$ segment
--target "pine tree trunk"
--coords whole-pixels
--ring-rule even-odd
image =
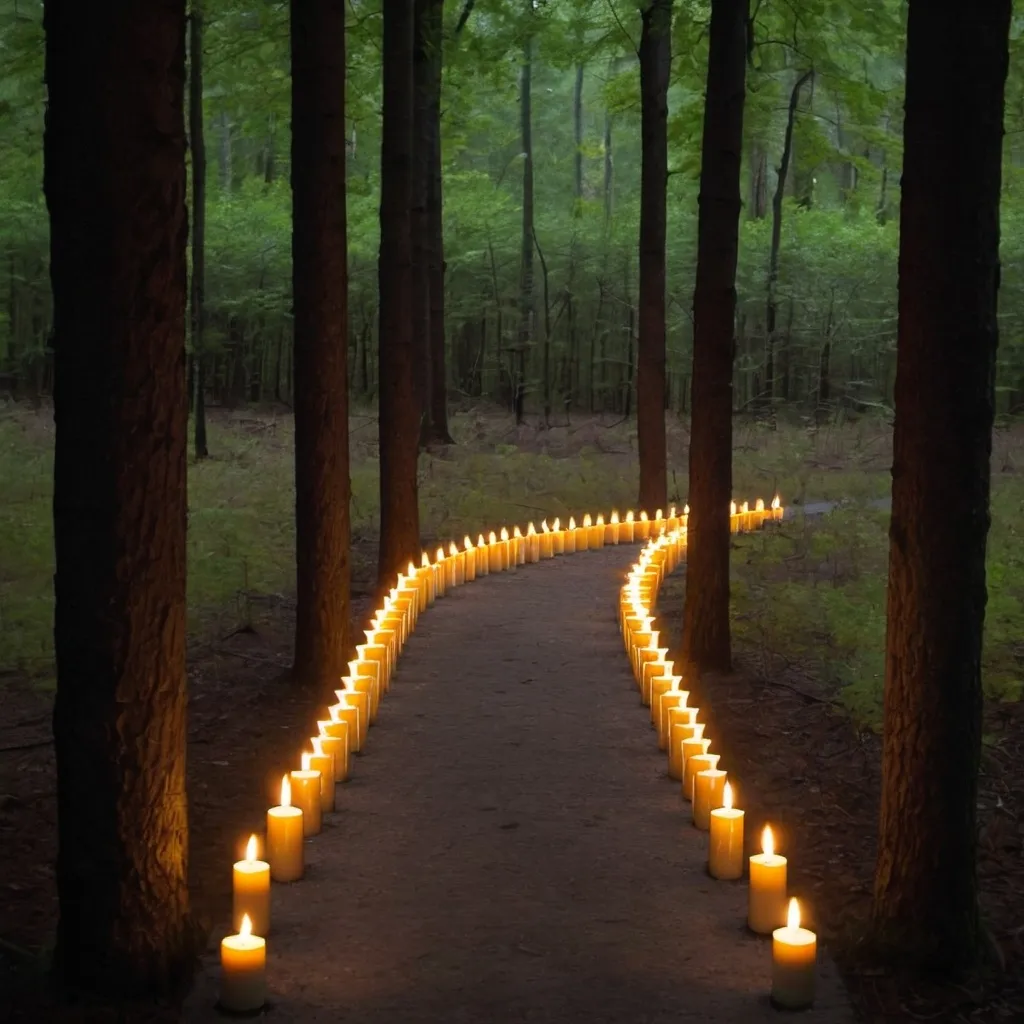
[[[666,368],[666,327],[665,316],[666,271],[667,99],[671,58],[672,0],[649,0],[642,13],[642,32],[639,50],[640,67],[642,166],[641,171],[637,364],[637,421],[640,474],[638,504],[651,514],[667,505],[667,461],[665,415]]]
[[[422,349],[415,343],[411,313],[412,281],[411,213],[414,110],[413,44],[414,14],[412,0],[389,0],[384,9],[383,60],[383,107],[379,274],[379,419],[381,516],[378,572],[380,585],[390,585],[411,559],[419,559],[419,529],[417,475],[420,411],[414,376]]]
[[[519,312],[513,392],[513,401],[516,424],[524,423],[526,384],[526,355],[532,341],[534,310],[533,306],[534,190],[531,96],[532,76],[532,38],[528,35],[524,43],[523,60],[521,71],[520,114],[521,143],[523,156],[522,221],[519,299]]]
[[[172,994],[190,973],[195,945],[187,888],[188,829],[185,784],[186,722],[186,462],[188,429],[185,360],[187,297],[186,247],[185,0],[156,0],[147,4],[45,4],[47,105],[44,141],[44,189],[50,217],[56,439],[54,482],[56,700],[52,717],[57,770],[58,849],[56,876],[60,914],[54,959],[57,976],[69,986],[120,996]]]
[[[206,202],[206,157],[203,112],[203,14],[201,4],[193,1],[189,21],[189,144],[191,152],[192,187],[192,216],[190,305],[195,392],[190,397],[194,399],[195,420],[194,427],[194,451],[197,460],[209,457],[205,403],[204,347],[205,243]]]
[[[732,487],[732,397],[738,245],[748,9],[748,0],[716,0],[711,15],[698,216],[698,251],[695,292],[691,416],[688,541],[683,634],[683,662],[695,671],[729,671],[731,664],[729,608],[730,538],[728,513]]]
[[[348,395],[348,302],[345,174],[345,0],[291,0],[292,127],[291,168],[293,211],[294,377],[297,604],[293,674],[296,681],[326,693],[344,672],[350,635],[349,613],[350,561]]]
[[[432,170],[430,163],[430,97],[431,28],[433,0],[414,0],[413,90],[414,94],[413,125],[413,147],[410,226],[412,263],[411,278],[411,315],[413,342],[416,348],[419,370],[415,376],[420,412],[420,444],[425,447],[432,440],[431,403],[433,362],[431,349],[430,306],[429,228],[427,206],[428,183]]]
[[[998,249],[1004,95],[1007,70],[1011,0],[966,6],[951,0],[911,0],[909,12],[899,268],[899,308],[885,682],[882,795],[874,911],[877,938],[898,955],[941,970],[969,964],[977,954],[979,934],[976,862],[977,830],[976,808],[982,720],[981,653],[986,596],[985,557],[989,520],[990,461],[997,338]]]

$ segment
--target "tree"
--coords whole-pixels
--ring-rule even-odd
[[[642,12],[642,33],[639,49],[641,104],[641,168],[637,366],[637,425],[640,468],[639,505],[651,513],[667,505],[667,461],[665,419],[666,391],[665,257],[666,239],[667,136],[667,98],[671,59],[672,0],[649,0]]]
[[[379,422],[381,525],[378,572],[380,584],[385,584],[413,558],[418,557],[419,535],[417,468],[421,404],[418,400],[413,370],[417,362],[411,310],[412,286],[411,229],[414,85],[413,78],[413,40],[414,18],[412,0],[395,0],[385,5],[383,33],[383,93],[379,273]]]
[[[518,327],[513,369],[513,400],[516,424],[523,424],[525,417],[526,375],[526,357],[532,341],[534,310],[534,278],[533,257],[535,241],[534,214],[534,179],[532,125],[533,35],[532,0],[527,18],[530,22],[525,30],[520,78],[520,136],[523,165]]]
[[[747,31],[749,0],[714,0],[711,16],[698,212],[698,247],[694,308],[694,345],[691,399],[691,435],[689,465],[689,521],[683,639],[683,662],[697,670],[729,670],[731,662],[729,614],[729,508],[732,484],[732,388],[740,200]]]
[[[884,710],[882,799],[873,909],[876,938],[893,952],[943,970],[969,963],[977,953],[979,934],[976,864],[977,780],[981,749],[982,697],[980,662],[986,595],[985,556],[988,527],[999,277],[999,219],[1004,99],[1011,3],[1004,0],[966,7],[951,0],[911,0],[909,11],[899,269],[899,311]]]
[[[187,403],[185,365],[186,305],[185,0],[90,5],[54,0],[44,8],[47,102],[44,139],[44,190],[50,217],[50,271],[53,294],[54,403],[56,428],[54,483],[56,696],[53,721],[57,774],[58,848],[56,875],[60,913],[54,958],[57,974],[67,985],[119,996],[172,993],[190,974],[195,946],[187,888],[185,592]]]
[[[194,400],[194,448],[196,460],[209,457],[205,405],[204,305],[205,275],[206,172],[207,167],[203,115],[203,14],[201,2],[192,1],[189,19],[189,146],[191,152],[192,208],[190,307],[192,354],[194,381],[189,397]]]
[[[328,691],[344,671],[349,637],[350,544],[347,333],[347,242],[345,182],[345,0],[292,0],[291,7],[292,91],[292,154],[295,435],[296,532],[297,595],[294,676],[299,681]]]

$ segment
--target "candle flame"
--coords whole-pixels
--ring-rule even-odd
[[[596,524],[599,526],[605,525],[604,518],[603,514],[597,514]]]
[[[781,507],[780,497],[777,494],[773,499],[771,503],[771,509],[777,509]]]
[[[758,498],[755,503],[755,511],[759,512],[763,512],[765,510],[764,499]]]
[[[440,547],[437,549],[435,561],[439,563],[443,561],[445,557],[443,547]]]
[[[557,516],[553,522],[553,529],[556,531],[560,530],[560,520]]]
[[[741,506],[740,511],[745,514],[749,512],[749,503],[746,501],[744,501]]]
[[[626,514],[626,519],[624,520],[628,523],[634,522],[634,514],[632,510],[628,510]]]
[[[541,528],[543,533],[549,533],[550,529],[546,519],[542,520]]]
[[[464,546],[467,551],[472,550],[474,547],[473,543],[468,534],[464,538]]]
[[[787,927],[791,929],[796,929],[800,927],[801,920],[799,904],[797,899],[794,897],[790,899],[787,914]]]
[[[733,810],[733,794],[731,784],[727,781],[724,786],[723,799],[723,807],[727,810]]]
[[[249,862],[255,861],[257,857],[257,838],[255,834],[252,834],[249,839],[246,848],[245,860]]]
[[[617,510],[613,510],[611,514],[611,518],[610,522],[615,525],[619,524],[619,515]]]
[[[481,548],[485,546],[487,542],[486,542],[482,533],[478,535],[477,547]],[[491,536],[491,540],[493,543],[496,539],[492,530]]]
[[[694,739],[700,740],[710,745],[710,740],[704,740],[704,733],[705,723],[694,723]]]
[[[421,567],[426,568],[430,567],[429,557],[426,551],[423,551],[421,557]]]
[[[583,527],[591,527],[592,523],[590,514],[585,514],[583,518]]]
[[[458,556],[459,551],[454,541],[450,541],[449,552],[451,556]]]
[[[497,536],[494,530],[490,531],[488,541],[492,545],[497,543]]]
[[[687,502],[684,506],[684,515],[689,515],[690,511],[690,507]]]
[[[311,771],[311,764],[312,754],[309,752],[303,752],[301,756],[301,771]]]
[[[252,932],[252,922],[247,912],[242,918],[239,929],[239,935],[243,937],[249,937]]]
[[[766,824],[762,833],[762,850],[765,855],[773,855],[775,851],[774,837],[770,826]]]
[[[521,538],[522,536],[520,529],[518,525],[516,525],[513,530],[513,534],[516,539]]]
[[[660,508],[656,510],[655,517],[656,520],[661,520],[663,517],[663,512]]]
[[[329,726],[337,722],[337,720],[332,712],[332,718],[328,721],[317,721],[319,733],[321,737],[329,735],[327,731]]]
[[[325,755],[322,747],[321,738],[319,736],[311,738],[311,745],[316,756],[321,757]]]
[[[730,516],[735,516],[737,513],[737,506],[735,501],[730,501]]]
[[[645,522],[648,521],[648,517],[646,512],[645,511],[641,511],[640,516],[640,520]]]
[[[528,523],[527,532],[527,536],[536,536],[536,530],[532,521]]]
[[[575,530],[576,528],[574,517],[570,516],[568,529]]]
[[[291,807],[291,788],[288,774],[285,774],[282,779],[280,798],[280,807]]]
[[[503,542],[507,542],[509,539],[509,535],[508,531],[506,527],[502,527],[500,534],[500,537]]]
[[[669,518],[676,518],[677,509],[675,505],[671,505],[669,511]]]

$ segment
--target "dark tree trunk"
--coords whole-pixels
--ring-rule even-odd
[[[532,38],[528,34],[524,46],[521,74],[520,117],[521,141],[523,159],[522,224],[519,297],[519,316],[513,389],[516,424],[524,423],[526,384],[525,376],[527,351],[532,343],[534,306],[533,291],[534,209],[534,189],[531,100],[532,72]]]
[[[814,75],[813,69],[803,73],[796,81],[791,91],[784,137],[783,149],[777,173],[777,182],[772,201],[772,224],[767,285],[765,330],[766,334],[765,373],[764,394],[759,397],[759,404],[766,408],[770,407],[774,399],[776,322],[777,318],[777,287],[781,246],[781,231],[784,194],[792,155],[794,127],[802,88]]]
[[[694,327],[690,442],[688,543],[683,633],[683,661],[695,671],[728,671],[731,666],[729,607],[730,524],[728,515],[732,486],[732,394],[738,245],[748,9],[748,0],[716,0],[712,7],[699,199],[697,272],[694,299]]]
[[[192,270],[190,294],[194,392],[190,396],[194,401],[194,447],[196,460],[208,457],[207,429],[205,404],[204,345],[205,235],[206,209],[206,158],[203,113],[203,12],[199,3],[192,3],[189,23],[189,136],[192,170],[192,231],[191,244]]]
[[[877,938],[896,954],[941,970],[969,964],[976,956],[980,931],[977,898],[977,789],[982,724],[981,649],[986,596],[985,557],[989,520],[990,463],[996,353],[1001,154],[1011,1],[998,0],[982,5],[963,5],[952,0],[911,0],[909,8],[899,270],[899,311],[888,600],[882,794],[874,911]]]
[[[751,219],[762,219],[766,217],[768,206],[768,151],[760,141],[753,141],[750,147],[750,198],[748,214]]]
[[[46,3],[44,12],[47,101],[44,141],[44,187],[50,218],[56,437],[54,485],[56,699],[52,718],[57,771],[58,847],[56,877],[60,913],[54,958],[57,977],[70,986],[120,996],[173,993],[191,972],[195,943],[187,890],[186,725],[186,461],[188,436],[185,358],[187,295],[186,247],[185,0],[155,0],[147,4]]]
[[[420,349],[415,343],[411,313],[412,279],[411,225],[414,87],[413,62],[414,13],[412,0],[389,0],[384,9],[383,60],[383,107],[379,274],[379,423],[381,523],[378,571],[380,585],[390,585],[398,572],[405,569],[409,560],[419,558],[419,527],[417,474],[420,410],[414,376]]]
[[[410,224],[412,268],[411,273],[411,328],[419,366],[415,379],[419,400],[421,445],[429,444],[431,437],[431,421],[432,363],[430,321],[429,229],[427,207],[428,182],[431,176],[430,154],[432,129],[430,123],[431,61],[433,12],[434,0],[414,0],[413,88],[414,92],[413,131],[413,147]]]
[[[297,600],[293,675],[297,682],[327,693],[345,671],[350,627],[350,500],[347,361],[348,303],[345,173],[345,0],[291,0],[292,131],[291,164],[293,212],[294,382]]]
[[[649,0],[642,13],[642,34],[639,49],[641,101],[641,127],[642,157],[640,207],[637,366],[637,420],[639,464],[639,506],[651,514],[667,505],[667,461],[665,421],[666,361],[666,254],[667,126],[667,97],[671,58],[672,0]]]

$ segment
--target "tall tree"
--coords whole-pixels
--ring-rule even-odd
[[[203,109],[203,11],[201,2],[192,0],[189,17],[189,148],[191,153],[192,209],[190,307],[193,376],[194,422],[194,449],[197,460],[209,457],[205,404],[205,348],[204,343],[205,321],[204,301],[205,291],[206,157]]]
[[[529,0],[528,22],[524,39],[520,80],[520,134],[523,165],[519,295],[519,318],[513,370],[513,401],[516,424],[522,424],[525,418],[526,372],[526,357],[532,341],[534,310],[534,271],[533,264],[534,242],[534,178],[532,124],[533,21],[532,0]]]
[[[383,11],[383,101],[379,273],[379,426],[381,519],[378,576],[383,585],[419,553],[419,531],[417,470],[421,407],[414,378],[417,355],[411,311],[412,285],[411,207],[412,203],[414,82],[413,61],[414,15],[413,0],[389,0]]]
[[[44,139],[44,189],[50,216],[50,271],[54,304],[55,414],[54,515],[57,691],[53,719],[57,774],[58,850],[56,876],[60,912],[55,953],[56,972],[70,986],[120,995],[172,992],[190,972],[194,947],[187,886],[185,594],[187,405],[185,363],[187,288],[186,259],[185,0],[85,5],[69,0],[54,0],[44,6],[47,102]]]
[[[911,0],[909,7],[899,267],[899,310],[884,711],[882,799],[873,920],[879,940],[898,954],[943,970],[971,962],[977,951],[979,932],[976,865],[976,797],[981,745],[982,696],[980,662],[986,595],[985,556],[989,520],[990,462],[996,352],[1001,154],[1011,0],[966,6],[951,0]]]
[[[665,293],[668,87],[671,61],[672,0],[649,0],[642,12],[642,32],[639,50],[641,105],[641,169],[637,367],[637,421],[640,470],[639,505],[651,513],[667,505],[667,451],[665,421],[666,389],[666,332]]]
[[[291,175],[293,211],[294,381],[297,595],[294,674],[299,682],[328,690],[344,671],[349,635],[350,547],[347,331],[348,327],[345,168],[345,0],[292,0],[290,8],[292,91]]]
[[[694,309],[694,345],[691,396],[691,435],[689,465],[689,523],[683,638],[683,662],[697,670],[729,670],[731,660],[729,616],[729,508],[732,484],[732,391],[740,199],[747,32],[750,0],[714,0],[711,14],[698,215],[698,247]]]

